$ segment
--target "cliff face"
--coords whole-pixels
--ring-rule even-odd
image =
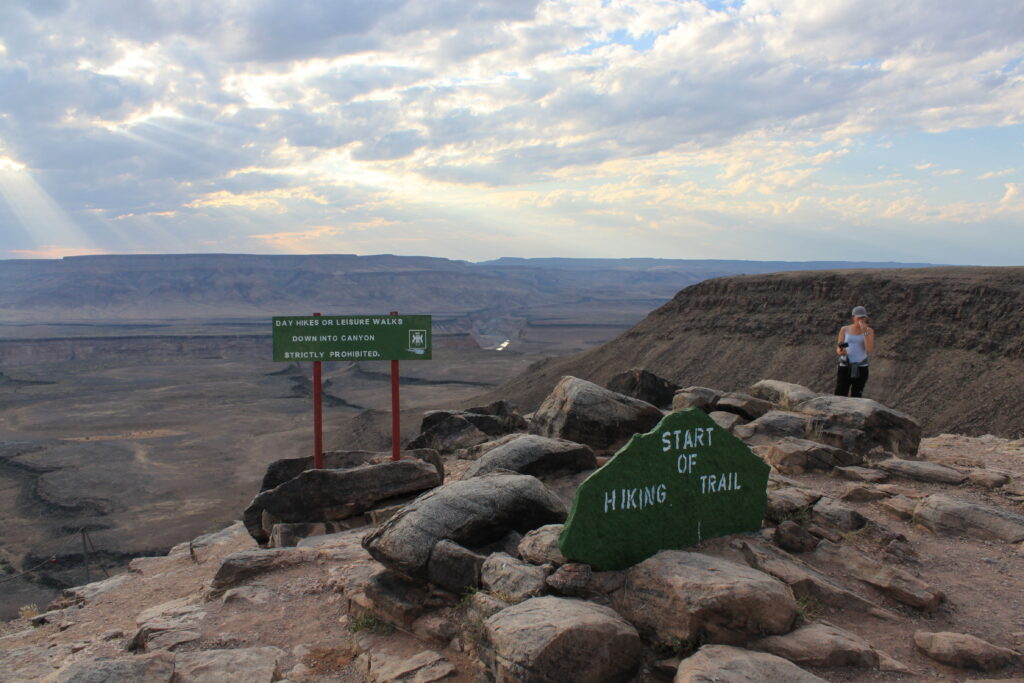
[[[759,378],[771,378],[800,383],[822,392],[832,391],[835,372],[835,338],[854,305],[865,305],[878,339],[865,395],[914,415],[921,421],[927,435],[948,432],[975,434],[991,433],[1016,439],[1024,432],[1024,412],[1019,405],[1024,372],[1024,267],[1006,268],[942,268],[784,273],[730,277],[705,281],[685,289],[626,333],[598,348],[573,357],[543,361],[495,393],[518,401],[523,409],[534,409],[562,375],[571,374],[603,384],[615,374],[632,367],[643,367],[681,385],[704,385],[741,391]]]

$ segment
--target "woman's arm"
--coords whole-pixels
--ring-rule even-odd
[[[873,328],[868,327],[864,335],[865,343],[865,347],[868,354],[872,354],[874,349],[875,336]]]
[[[846,349],[839,346],[841,344],[845,341],[845,337],[846,327],[842,326],[838,334],[837,345],[837,351],[840,356],[846,355]]]

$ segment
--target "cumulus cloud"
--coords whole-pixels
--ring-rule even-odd
[[[343,244],[347,226],[362,225],[361,241],[379,235],[375,250],[431,221],[437,254],[452,246],[479,258],[511,253],[480,237],[480,225],[501,234],[555,225],[580,240],[591,226],[606,226],[611,255],[636,242],[614,238],[614,227],[684,240],[698,230],[745,226],[768,215],[810,234],[824,221],[975,221],[984,211],[943,209],[942,190],[885,181],[855,161],[869,148],[902,154],[900,136],[981,128],[1016,130],[1024,123],[1024,4],[1010,0],[991,2],[984,12],[963,4],[908,0],[897,5],[881,0],[753,0],[709,6],[695,0],[594,1],[328,0],[178,0],[11,0],[0,9],[0,155],[12,166],[0,174],[28,174],[100,249],[123,250],[153,235],[153,245],[192,249],[214,229],[217,248],[324,248]],[[962,171],[981,181],[1011,174],[1013,170],[981,172],[961,158],[915,155],[892,165],[930,171],[935,183]],[[19,236],[0,248],[22,251],[48,243],[23,207],[0,215]],[[517,197],[519,217],[487,215]]]

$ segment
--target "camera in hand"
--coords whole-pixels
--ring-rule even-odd
[[[849,347],[849,343],[847,342],[842,342],[838,344],[839,349],[840,348],[842,348],[844,349]]]

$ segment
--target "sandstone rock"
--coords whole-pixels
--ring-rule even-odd
[[[920,579],[901,569],[880,564],[877,560],[871,559],[848,547],[822,541],[814,553],[822,559],[833,563],[863,582],[873,586],[896,601],[924,611],[933,611],[945,598],[943,592],[931,586]]]
[[[804,528],[792,521],[787,520],[779,524],[773,531],[773,541],[782,549],[792,552],[809,552],[814,550],[818,543],[818,539],[808,532]]]
[[[223,604],[228,605],[232,604],[253,605],[265,604],[271,599],[272,595],[271,591],[265,588],[253,586],[242,586],[230,589],[225,592],[222,598]]]
[[[755,383],[750,388],[750,395],[778,405],[785,410],[791,410],[801,403],[816,398],[819,394],[801,385],[775,380],[765,379]]]
[[[547,585],[558,593],[563,595],[583,597],[590,594],[590,585],[593,579],[594,573],[590,565],[582,563],[567,563],[560,567],[546,579]]]
[[[63,593],[64,597],[80,602],[91,602],[96,598],[123,585],[129,578],[129,574],[118,574],[105,579],[80,586],[65,589]]]
[[[220,545],[233,542],[246,535],[248,531],[241,520],[235,522],[221,530],[201,535],[189,541],[183,542],[173,547],[166,557],[177,557],[198,552]]]
[[[746,424],[735,427],[732,432],[739,438],[752,445],[769,444],[786,437],[805,438],[807,434],[811,432],[812,418],[804,414],[785,411],[773,410]]]
[[[336,533],[352,528],[348,523],[348,519],[335,522],[276,523],[271,528],[267,545],[271,548],[294,547],[306,538]]]
[[[266,550],[246,550],[230,554],[222,562],[211,583],[211,587],[216,593],[235,586],[256,576],[311,561],[316,558],[316,550],[301,548],[283,548]]]
[[[898,455],[913,456],[917,454],[921,436],[921,427],[913,417],[870,399],[823,395],[800,403],[795,410],[824,419],[826,429],[839,427],[851,431],[849,440],[842,444],[834,444],[860,454],[865,454],[877,447]]]
[[[716,411],[735,413],[748,420],[755,420],[775,408],[770,402],[739,392],[729,392],[719,398],[715,406]]]
[[[373,611],[389,623],[409,627],[424,611],[427,594],[427,590],[421,584],[408,579],[388,570],[384,569],[373,574],[363,587],[364,596],[370,601]]]
[[[160,652],[147,655],[141,655],[120,659],[97,659],[75,662],[58,674],[54,680],[58,683],[104,683],[108,681],[144,681],[148,683],[171,683],[174,677],[175,669],[174,655],[166,652]]]
[[[831,525],[842,531],[853,531],[864,526],[867,520],[862,514],[828,497],[822,497],[811,509],[810,518],[812,522]]]
[[[988,489],[992,489],[1000,487],[1006,484],[1009,480],[1009,476],[1005,473],[984,469],[973,469],[968,473],[968,477],[971,482]]]
[[[854,502],[870,502],[883,499],[888,498],[888,494],[873,487],[863,485],[853,484],[845,487],[840,495],[840,500]]]
[[[447,539],[442,539],[435,544],[428,565],[428,579],[431,583],[457,594],[461,594],[466,588],[479,586],[481,577],[481,572],[485,557]]]
[[[490,474],[450,483],[422,495],[364,538],[363,545],[372,556],[385,565],[409,577],[429,580],[428,564],[436,542],[446,539],[470,549],[501,538],[510,530],[525,532],[546,524],[563,522],[567,513],[563,503],[537,479],[529,475]]]
[[[555,439],[534,435],[523,435],[486,453],[466,473],[465,478],[481,475],[499,470],[503,470],[539,476],[560,472],[577,472],[596,468],[596,460],[593,452],[588,446],[561,439]]]
[[[804,516],[809,517],[809,509],[823,496],[820,492],[794,487],[784,487],[769,490],[767,499],[766,518],[777,523],[797,517]]]
[[[930,658],[943,663],[962,668],[980,669],[986,671],[994,671],[1009,665],[1019,655],[1015,651],[994,645],[973,635],[949,632],[935,632],[917,631],[914,635],[914,641],[917,648]]]
[[[914,513],[914,521],[935,532],[951,535],[970,535],[971,537],[1006,541],[1012,543],[1024,540],[1024,515],[999,508],[970,502],[936,494],[923,499],[916,507]]]
[[[788,632],[796,618],[796,603],[789,587],[769,575],[746,566],[702,554],[670,550],[660,552],[625,571],[625,585],[612,596],[616,610],[642,631],[653,633],[659,641],[669,643],[674,638],[683,643],[693,643],[699,634],[705,634],[710,642],[739,643],[756,634],[778,634]]]
[[[443,419],[439,420],[409,443],[409,448],[430,448],[442,453],[449,453],[456,450],[473,446],[489,441],[489,435],[474,424],[464,414],[446,414]]]
[[[177,654],[174,661],[174,683],[218,683],[229,680],[233,683],[271,683],[281,678],[279,663],[286,653],[277,647],[255,647],[236,649],[212,650]]]
[[[791,437],[784,438],[762,447],[765,461],[783,474],[800,474],[812,469],[829,470],[838,466],[847,466],[861,461],[862,458],[841,449],[806,439]]]
[[[482,627],[483,621],[495,614],[509,607],[510,603],[492,595],[481,591],[472,594],[465,608],[463,620],[465,624],[473,625]]]
[[[164,649],[170,650],[178,645],[199,639],[199,633],[195,630],[206,616],[206,612],[201,605],[193,604],[190,598],[181,598],[156,605],[141,612],[135,619],[139,627],[127,646],[129,652],[141,652]]]
[[[790,587],[797,599],[811,599],[823,604],[844,609],[855,609],[866,612],[875,609],[875,605],[861,596],[836,584],[832,579],[795,557],[779,549],[757,541],[743,541],[740,549],[745,562],[750,566],[773,576]]]
[[[672,411],[677,411],[684,410],[691,407],[695,407],[700,409],[707,413],[714,411],[721,392],[706,387],[692,386],[679,390],[674,394],[671,407]]]
[[[912,499],[920,499],[926,497],[927,493],[911,487],[894,484],[881,484],[877,486],[878,490],[883,492],[890,496],[903,496]]]
[[[644,369],[634,368],[616,375],[608,382],[607,387],[611,391],[635,398],[659,407],[667,407],[672,403],[674,394],[680,389],[677,385]]]
[[[390,653],[377,650],[367,652],[360,656],[365,661],[368,679],[375,683],[432,683],[448,677],[456,673],[456,669],[447,658],[435,651],[429,650],[422,651],[411,656],[394,655]]]
[[[967,475],[959,470],[941,464],[924,461],[920,461],[896,459],[890,459],[877,463],[877,467],[890,473],[910,479],[925,482],[959,485],[967,479]]]
[[[751,649],[770,653],[784,658],[796,664],[819,667],[839,667],[876,668],[879,663],[879,655],[866,640],[856,635],[823,621],[807,625],[788,634],[763,638],[750,644]]]
[[[560,524],[550,524],[538,528],[527,533],[520,542],[517,550],[520,557],[529,562],[536,564],[551,564],[556,566],[564,564],[566,560],[559,547],[558,540],[564,526]]]
[[[628,681],[641,663],[641,642],[637,631],[610,608],[583,601],[549,596],[534,598],[503,610],[488,618],[484,623],[486,648],[482,656],[494,680],[545,683],[563,683],[567,681]]]
[[[264,528],[261,518],[265,512],[278,521],[289,523],[335,521],[361,513],[372,508],[383,500],[432,488],[442,483],[435,465],[416,459],[361,466],[343,470],[307,470],[274,488],[259,493],[244,512],[244,521],[251,535],[260,543],[267,543],[269,528]]]
[[[261,483],[260,491],[270,490],[308,470],[313,469],[314,463],[313,455],[293,458],[280,459],[272,462],[268,465]],[[357,450],[355,451],[327,451],[323,453],[323,469],[348,469],[370,463],[377,453],[371,451]]]
[[[1020,497],[1024,497],[1024,478],[1014,478],[1002,488],[1002,492],[1010,496]]]
[[[838,476],[856,481],[861,481],[873,483],[877,483],[885,481],[888,477],[887,473],[876,469],[863,467],[855,466],[837,467],[832,471]]]
[[[648,403],[610,391],[590,382],[569,376],[562,379],[533,415],[531,431],[544,436],[561,438],[603,449],[612,449],[627,441],[633,434],[648,432],[664,417],[659,409]]]
[[[878,504],[884,510],[898,519],[909,519],[913,517],[913,511],[919,505],[905,496],[893,496],[893,497]]]
[[[760,682],[813,683],[825,683],[825,680],[805,671],[786,659],[771,654],[755,652],[741,648],[724,645],[704,645],[694,654],[681,662],[674,679],[674,683],[751,683]]]
[[[494,553],[484,561],[481,572],[481,581],[484,587],[496,595],[511,602],[517,602],[546,592],[546,579],[551,570],[544,567],[526,563],[504,553]]]
[[[731,432],[736,427],[748,422],[746,419],[735,413],[720,411],[713,411],[708,414],[719,426]]]
[[[424,640],[432,640],[447,644],[458,632],[459,620],[453,609],[449,608],[444,608],[419,617],[413,622],[411,630],[418,637]]]

